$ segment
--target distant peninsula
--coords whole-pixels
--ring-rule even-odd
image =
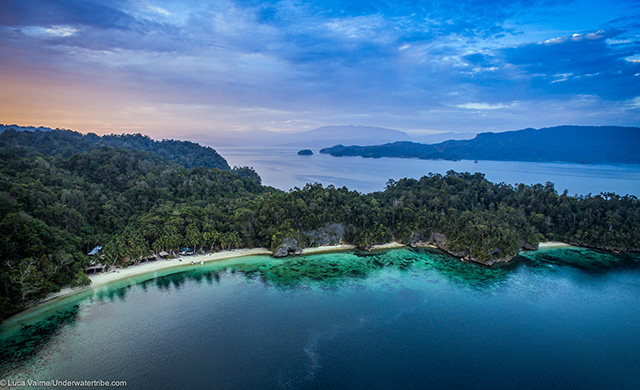
[[[640,128],[634,127],[600,126],[559,126],[537,130],[530,128],[522,130],[494,133],[482,133],[469,140],[451,140],[436,144],[425,144],[403,141],[371,146],[350,146],[338,145],[320,150],[320,153],[329,154],[336,157],[347,156],[359,156],[369,158],[378,158],[385,157],[431,159],[462,160],[526,161],[539,162],[612,163],[640,164]]]
[[[298,151],[298,153],[297,154],[301,156],[309,156],[313,155],[313,152],[309,149],[305,149]]]

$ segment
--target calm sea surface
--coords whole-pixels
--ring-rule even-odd
[[[495,161],[454,161],[384,158],[376,159],[356,157],[334,157],[319,153],[316,149],[313,156],[297,156],[298,148],[215,148],[233,166],[252,166],[262,176],[263,184],[286,190],[316,182],[326,185],[332,184],[337,187],[344,187],[366,193],[383,190],[388,179],[397,180],[406,177],[419,178],[431,172],[443,174],[450,170],[461,172],[482,172],[491,182],[513,184],[519,183],[530,184],[553,182],[559,193],[567,189],[570,195],[598,194],[602,192],[610,192],[640,196],[640,165],[597,165],[562,163],[505,162]]]
[[[639,389],[640,379],[640,257],[608,254],[581,249],[554,249],[528,253],[505,267],[489,268],[463,263],[438,251],[402,249],[382,252],[325,254],[279,260],[261,256],[200,265],[185,265],[177,274],[143,276],[39,307],[8,320],[0,329],[0,380],[126,380],[129,388],[259,389],[282,388],[323,389],[334,388],[365,389],[455,388],[496,389]]]

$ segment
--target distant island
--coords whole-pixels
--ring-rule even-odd
[[[640,163],[640,127],[593,126],[559,126],[536,130],[531,128],[522,130],[494,133],[482,133],[469,140],[452,140],[436,144],[423,144],[403,141],[371,146],[350,146],[338,145],[320,150],[320,153],[329,154],[336,157],[347,156],[358,156],[370,158],[392,157],[405,158],[460,160],[485,160],[508,161],[599,163],[617,163],[636,164]]]
[[[299,150],[297,154],[303,156],[309,156],[313,155],[313,154],[312,150],[308,149]]]
[[[430,174],[418,179],[389,180],[384,191],[367,194],[314,183],[287,192],[263,185],[258,174],[250,168],[230,168],[225,159],[213,149],[190,142],[169,140],[157,141],[142,135],[85,135],[68,130],[24,131],[8,128],[0,133],[0,287],[0,320],[65,286],[82,286],[90,283],[85,271],[127,266],[186,253],[205,253],[236,248],[268,248],[278,257],[300,252],[302,248],[349,243],[365,251],[377,244],[397,242],[413,246],[432,245],[463,260],[488,265],[509,261],[524,249],[536,249],[541,241],[556,241],[613,251],[640,251],[640,202],[636,197],[611,194],[575,197],[557,193],[552,183],[513,186],[488,182],[482,174],[458,173]]]

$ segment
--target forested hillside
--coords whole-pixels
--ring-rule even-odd
[[[640,163],[640,128],[632,127],[600,126],[560,126],[543,129],[528,129],[496,133],[482,133],[469,140],[452,140],[436,144],[423,144],[411,142],[395,142],[382,145],[364,146],[350,146],[338,145],[320,150],[320,153],[330,154],[337,157],[345,156],[415,158],[426,159],[518,161],[558,161],[582,163]]]
[[[225,159],[218,154],[214,149],[191,142],[170,140],[156,141],[140,134],[105,135],[101,136],[91,133],[84,135],[80,133],[68,130],[28,131],[19,131],[9,128],[0,133],[0,147],[12,146],[19,149],[24,148],[30,152],[38,152],[45,156],[58,156],[66,158],[78,153],[106,147],[120,148],[120,149],[151,152],[169,161],[175,162],[187,168],[202,167],[219,168],[225,170],[231,169]]]
[[[510,259],[522,248],[535,248],[540,240],[561,240],[581,245],[613,250],[637,250],[640,245],[640,203],[636,197],[610,194],[584,197],[573,197],[557,193],[551,184],[515,187],[490,183],[480,174],[455,173],[389,182],[385,191],[366,195],[343,188],[313,184],[287,192],[260,185],[260,177],[249,168],[221,169],[210,167],[215,151],[194,144],[171,141],[157,142],[142,136],[109,136],[103,145],[94,146],[95,137],[66,131],[23,133],[8,131],[0,135],[0,317],[5,316],[66,285],[80,285],[88,282],[83,272],[90,260],[86,253],[97,245],[103,246],[103,262],[110,266],[126,266],[144,256],[164,250],[170,253],[187,246],[201,252],[240,247],[277,247],[285,240],[295,240],[302,246],[315,245],[328,226],[338,226],[344,242],[356,244],[363,248],[395,240],[407,243],[430,242],[457,256],[489,264]]]

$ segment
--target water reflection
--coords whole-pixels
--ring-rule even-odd
[[[12,334],[0,334],[0,374],[4,375],[38,355],[63,328],[75,324],[84,304],[91,301],[106,302],[125,301],[129,293],[139,286],[144,291],[179,291],[188,283],[218,285],[230,275],[241,275],[247,280],[260,282],[270,287],[287,291],[312,288],[338,289],[343,285],[363,280],[378,272],[399,271],[409,276],[416,275],[422,280],[443,281],[467,289],[472,289],[483,294],[497,292],[519,269],[539,274],[556,273],[561,267],[568,267],[590,275],[604,275],[613,270],[640,268],[640,254],[616,254],[577,248],[552,249],[523,253],[513,262],[501,266],[487,267],[472,263],[464,263],[438,250],[405,248],[397,250],[366,252],[346,252],[304,256],[281,259],[266,258],[259,261],[238,262],[230,265],[212,263],[185,271],[142,281],[136,284],[98,289],[83,301],[61,304],[58,311],[54,314],[39,318],[35,323],[24,325]]]
[[[616,269],[627,269],[640,266],[640,254],[618,254],[580,248],[563,248],[521,253],[514,261],[506,264],[488,267],[473,263],[465,263],[441,251],[427,248],[407,248],[385,251],[363,252],[347,252],[304,256],[281,259],[267,259],[263,262],[239,263],[220,267],[215,264],[144,281],[139,284],[145,289],[152,285],[161,290],[180,289],[184,283],[189,282],[213,284],[219,283],[226,273],[242,275],[248,280],[259,280],[270,286],[281,289],[296,289],[302,285],[314,287],[334,288],[358,279],[364,279],[381,269],[391,269],[408,272],[428,272],[465,287],[477,289],[500,286],[517,268],[525,266],[534,272],[551,272],[553,266],[568,266],[588,273],[601,274]],[[126,296],[126,292],[131,286],[120,289],[106,292],[110,298],[114,295],[122,299]]]
[[[517,261],[534,269],[547,269],[554,266],[567,266],[573,268],[595,275],[602,275],[614,270],[637,269],[640,265],[640,254],[636,253],[615,253],[583,248],[571,247],[569,248],[562,248],[542,250],[533,252],[525,252],[521,253]]]
[[[63,327],[74,324],[77,321],[81,306],[77,305],[68,306],[49,316],[33,324],[23,325],[12,337],[0,338],[0,376],[13,369],[31,359],[49,343]]]

